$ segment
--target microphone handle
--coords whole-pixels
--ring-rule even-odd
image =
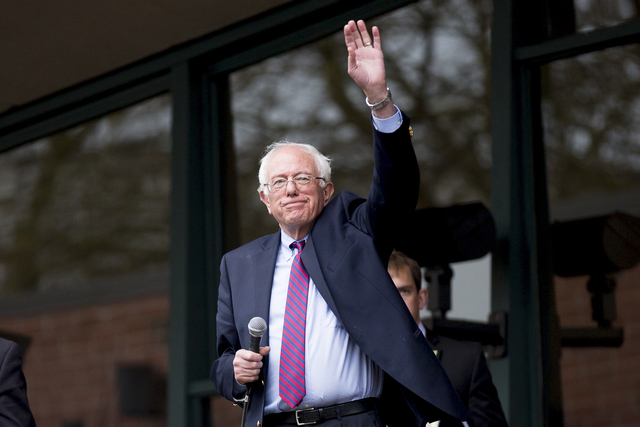
[[[261,337],[250,336],[250,343],[249,350],[255,353],[259,353],[260,343]]]
[[[251,397],[253,390],[253,386],[252,388],[253,383],[249,383],[247,386],[246,397],[247,395],[247,400],[243,406],[242,416],[241,423],[241,427],[245,427],[245,423],[247,411],[250,403]],[[250,341],[249,350],[255,353],[259,353],[259,349],[261,337],[256,337],[250,334]]]

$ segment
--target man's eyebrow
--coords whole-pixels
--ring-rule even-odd
[[[292,175],[290,175],[285,173],[275,174],[271,179],[283,177],[281,178],[287,178],[290,176],[294,177],[294,178],[301,175],[307,175],[314,176],[314,173],[310,172],[299,172]]]

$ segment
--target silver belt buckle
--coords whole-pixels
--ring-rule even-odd
[[[317,422],[318,421],[308,422],[304,423],[299,420],[299,413],[301,412],[305,412],[310,411],[315,409],[313,408],[308,408],[306,409],[300,410],[296,410],[295,412],[296,422],[298,426],[309,425],[316,424]]]

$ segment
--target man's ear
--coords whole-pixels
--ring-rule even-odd
[[[421,310],[426,306],[428,299],[428,293],[427,289],[421,289],[418,291],[419,305],[420,310]]]
[[[261,201],[265,204],[268,210],[268,212],[271,216],[272,213],[270,207],[270,203],[267,195],[262,191],[259,192],[259,193]]]
[[[323,189],[324,199],[324,205],[326,206],[330,200],[334,192],[334,187],[332,182],[328,182]]]

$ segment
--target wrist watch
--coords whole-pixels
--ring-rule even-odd
[[[372,104],[369,102],[367,97],[365,97],[365,102],[368,107],[373,111],[380,109],[392,102],[392,95],[390,90],[387,86],[387,94],[385,98],[379,102],[375,104]]]

